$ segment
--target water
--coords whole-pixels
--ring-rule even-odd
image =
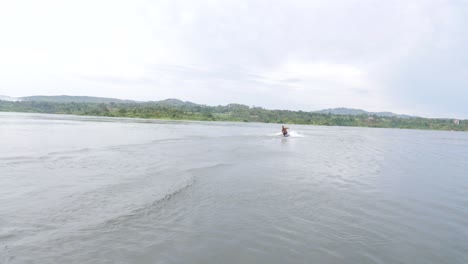
[[[386,129],[300,126],[291,126],[295,136],[284,138],[277,135],[281,126],[269,124],[178,122],[31,114],[0,113],[0,263],[412,263],[468,263],[468,133]]]

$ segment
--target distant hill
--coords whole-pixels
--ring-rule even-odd
[[[187,101],[184,101],[177,99],[170,98],[168,99],[157,101],[152,101],[147,103],[154,103],[159,105],[170,106],[194,106],[198,105],[198,104]]]
[[[364,115],[373,116],[373,115],[381,117],[390,117],[409,118],[413,118],[416,116],[413,116],[397,114],[390,112],[370,112],[363,110],[359,109],[345,108],[335,108],[331,109],[326,109],[318,111],[315,111],[315,113],[329,114],[336,115]]]
[[[201,105],[191,102],[172,98],[158,101],[142,101],[126,100],[111,98],[84,96],[74,96],[60,95],[58,96],[30,96],[17,98],[6,96],[0,96],[0,100],[7,101],[34,101],[60,103],[69,103],[73,102],[80,103],[120,103],[153,104],[165,106],[182,107],[186,107],[201,106]],[[362,115],[384,117],[413,118],[416,116],[402,115],[389,112],[369,112],[361,109],[343,108],[334,108],[332,109],[327,109],[311,112],[313,113],[339,115],[347,115],[358,116]],[[250,106],[238,104],[230,104],[226,106],[231,109],[249,109]]]
[[[143,101],[125,100],[113,98],[98,97],[84,96],[73,96],[61,95],[59,96],[32,96],[16,98],[15,99],[23,101],[53,102],[56,103],[68,103],[72,102],[81,103],[136,103],[155,104],[167,106],[194,106],[198,104],[190,102],[172,98],[158,101]]]
[[[7,96],[0,95],[0,100],[3,101],[22,101],[20,100],[22,99],[18,98]]]
[[[21,100],[26,101],[37,101],[46,102],[67,103],[74,102],[97,103],[112,103],[110,102],[119,103],[125,103],[138,102],[136,101],[128,100],[124,100],[112,98],[97,97],[83,96],[73,96],[62,95],[58,96],[36,96],[20,97]]]

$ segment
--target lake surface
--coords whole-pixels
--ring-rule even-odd
[[[0,113],[0,263],[326,263],[468,263],[468,133],[386,129],[304,126],[291,126],[294,137],[281,138],[279,124],[180,122],[33,114]]]

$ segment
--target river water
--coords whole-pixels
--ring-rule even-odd
[[[147,120],[32,114],[0,113],[0,263],[357,263],[468,263],[468,133],[386,129],[304,126],[290,126],[294,136],[286,138],[279,136],[280,126],[271,124],[154,121]]]

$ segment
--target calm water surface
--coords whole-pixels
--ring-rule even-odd
[[[285,139],[277,135],[281,126],[271,124],[174,122],[32,114],[0,113],[0,263],[409,263],[468,263],[468,133],[406,130],[302,126],[292,126],[296,136]]]

